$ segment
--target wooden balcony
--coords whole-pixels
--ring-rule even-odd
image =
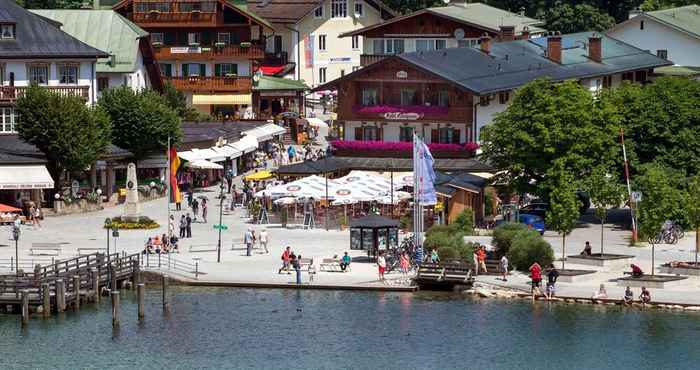
[[[134,12],[132,16],[132,21],[142,27],[165,26],[180,26],[187,25],[210,26],[215,26],[220,17],[217,13],[209,12],[176,12],[178,11],[168,12],[151,11],[147,12]]]
[[[250,77],[233,77],[192,76],[188,77],[164,77],[165,80],[171,82],[176,89],[184,91],[201,92],[250,92],[252,87],[252,81]]]
[[[360,59],[361,66],[363,66],[364,67],[385,59],[388,55],[381,55],[365,54],[361,54]]]
[[[160,61],[165,60],[185,60],[189,61],[196,60],[213,60],[234,58],[261,59],[265,57],[264,49],[257,45],[251,45],[248,47],[242,47],[239,45],[226,45],[219,47],[214,46],[208,47],[184,47],[166,46],[154,47],[154,54],[156,59]]]
[[[65,96],[77,96],[87,100],[89,97],[89,86],[42,86],[52,92]],[[7,102],[12,102],[23,95],[27,88],[28,87],[4,86],[0,86],[0,101]]]

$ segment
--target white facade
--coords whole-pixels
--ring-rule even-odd
[[[97,96],[99,97],[105,89],[121,86],[126,86],[136,91],[151,87],[146,68],[143,62],[143,58],[140,49],[137,53],[136,60],[133,71],[127,72],[97,72]],[[139,42],[138,39],[135,43],[135,47],[139,48]]]
[[[477,38],[458,40],[454,38],[405,38],[367,38],[364,43],[363,54],[372,55],[388,55],[419,51],[437,50],[446,48],[467,47],[479,48],[479,39]]]
[[[642,14],[628,20],[616,26],[607,32],[607,35],[634,46],[643,50],[647,50],[651,53],[661,57],[665,51],[667,59],[680,66],[700,66],[700,38],[691,36],[687,33],[659,22],[652,18]]]

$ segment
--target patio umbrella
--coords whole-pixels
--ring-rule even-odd
[[[0,212],[18,212],[22,211],[21,209],[0,203]]]
[[[265,180],[273,177],[272,173],[268,171],[261,171],[245,176],[245,180],[254,181]]]
[[[221,169],[225,168],[222,165],[205,160],[195,160],[191,162],[189,162],[185,165],[190,168],[199,169]]]
[[[281,205],[286,205],[295,204],[297,201],[297,199],[293,197],[283,197],[274,201],[274,204]]]

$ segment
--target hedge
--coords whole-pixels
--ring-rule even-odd
[[[492,240],[492,244],[495,248],[497,257],[500,259],[503,255],[508,255],[509,249],[511,248],[511,244],[516,234],[522,231],[529,230],[524,224],[507,222],[494,229]]]
[[[538,262],[542,266],[548,266],[554,261],[554,254],[550,244],[543,239],[536,230],[524,230],[515,234],[512,240],[508,253],[508,257],[511,264],[517,269],[525,272],[534,262]]]

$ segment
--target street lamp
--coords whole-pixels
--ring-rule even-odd
[[[110,233],[112,226],[112,222],[110,218],[106,218],[103,226],[107,233],[107,238],[106,236],[107,244],[107,251],[108,273],[108,282],[111,282],[111,276],[110,249],[110,243],[109,245],[110,237]],[[114,289],[113,287],[110,288]]]
[[[19,270],[18,248],[18,242],[21,233],[20,228],[18,225],[14,225],[13,228],[13,238],[15,242],[15,272],[17,273]]]
[[[219,187],[220,189],[220,193],[219,197],[220,199],[219,216],[218,233],[217,256],[217,263],[220,263],[221,251],[221,235],[223,226],[222,222],[223,206],[223,202],[225,197],[224,192],[224,184],[222,180]]]
[[[115,224],[113,224],[111,229],[112,233],[112,237],[114,238],[114,250],[116,254],[117,252],[117,239],[119,236],[119,230]]]

